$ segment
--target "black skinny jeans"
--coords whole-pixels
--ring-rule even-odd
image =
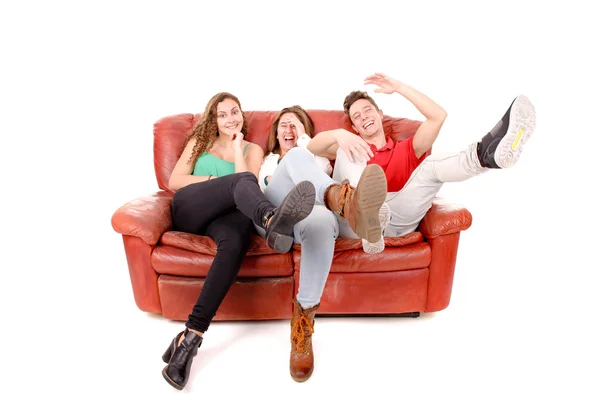
[[[260,189],[256,177],[251,173],[245,172],[225,176],[185,186],[175,193],[171,208],[174,230],[200,235],[205,235],[213,239],[217,246],[217,250],[198,299],[186,323],[186,327],[202,332],[206,331],[223,300],[236,278],[249,245],[251,236],[254,231],[253,222],[260,226],[263,226],[263,216],[275,208],[266,198]]]

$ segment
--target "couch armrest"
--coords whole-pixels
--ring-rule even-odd
[[[173,194],[165,191],[161,191],[154,194],[138,198],[123,205],[113,215],[111,221],[114,230],[124,235],[137,237],[141,239],[146,243],[152,246],[156,245],[162,234],[172,227],[172,221],[170,209]]]
[[[436,198],[432,206],[419,225],[419,231],[428,239],[433,239],[442,235],[447,235],[466,230],[471,226],[472,220],[472,215],[467,209],[460,205],[451,203],[440,198]]]

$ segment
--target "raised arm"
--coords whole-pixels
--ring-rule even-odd
[[[414,136],[413,143],[415,154],[418,158],[430,149],[437,137],[446,118],[447,114],[443,108],[421,92],[402,82],[380,73],[377,73],[366,78],[364,84],[373,84],[380,87],[374,90],[377,93],[383,93],[390,94],[395,92],[401,95],[411,102],[426,119],[417,130]]]

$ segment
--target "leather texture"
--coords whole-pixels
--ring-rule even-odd
[[[307,309],[303,309],[299,303],[294,299],[293,302],[293,314],[290,323],[291,330],[290,341],[291,346],[290,357],[290,374],[293,379],[298,382],[303,382],[310,378],[314,369],[314,356],[312,342],[312,335],[314,332],[315,316],[319,308],[319,304]]]
[[[471,227],[472,215],[467,209],[438,197],[416,231],[399,238],[385,238],[385,251],[374,255],[363,253],[361,239],[337,239],[331,271],[325,288],[318,314],[392,314],[410,312],[433,312],[443,310],[450,303],[460,232]],[[185,321],[196,301],[216,252],[216,244],[208,237],[173,231],[170,210],[173,193],[167,187],[168,180],[181,152],[185,138],[200,119],[202,114],[183,113],[164,117],[154,124],[154,170],[159,191],[127,202],[116,210],[111,219],[113,229],[122,236],[135,303],[140,310],[160,314],[167,319]],[[238,277],[213,320],[254,320],[287,319],[292,316],[292,300],[298,288],[301,245],[294,245],[289,253],[279,254],[268,247],[262,237],[254,235]],[[249,133],[246,139],[258,144],[265,150],[270,125],[278,111],[245,111]],[[307,110],[315,122],[315,132],[339,128],[352,131],[349,121],[341,110]],[[395,141],[413,136],[421,121],[383,116],[384,131]]]
[[[212,321],[227,320],[267,320],[286,319],[290,318],[292,313],[291,302],[294,283],[292,276],[274,278],[238,278],[229,291]],[[186,321],[192,309],[195,304],[204,282],[204,278],[179,277],[168,275],[159,275],[158,286],[163,317],[173,320]]]

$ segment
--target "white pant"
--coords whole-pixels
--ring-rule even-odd
[[[391,220],[384,232],[384,236],[396,237],[405,235],[416,230],[420,222],[432,205],[434,199],[444,183],[449,182],[461,182],[489,170],[481,166],[477,156],[477,143],[473,143],[462,152],[446,154],[433,154],[425,158],[412,174],[403,188],[398,192],[388,192],[386,199],[391,211]],[[366,161],[360,162],[350,162],[343,150],[338,148],[333,175],[334,180],[340,182],[347,178],[352,186],[356,186],[362,172],[366,166]],[[339,229],[339,237],[346,238],[358,238],[345,219],[338,217]]]

